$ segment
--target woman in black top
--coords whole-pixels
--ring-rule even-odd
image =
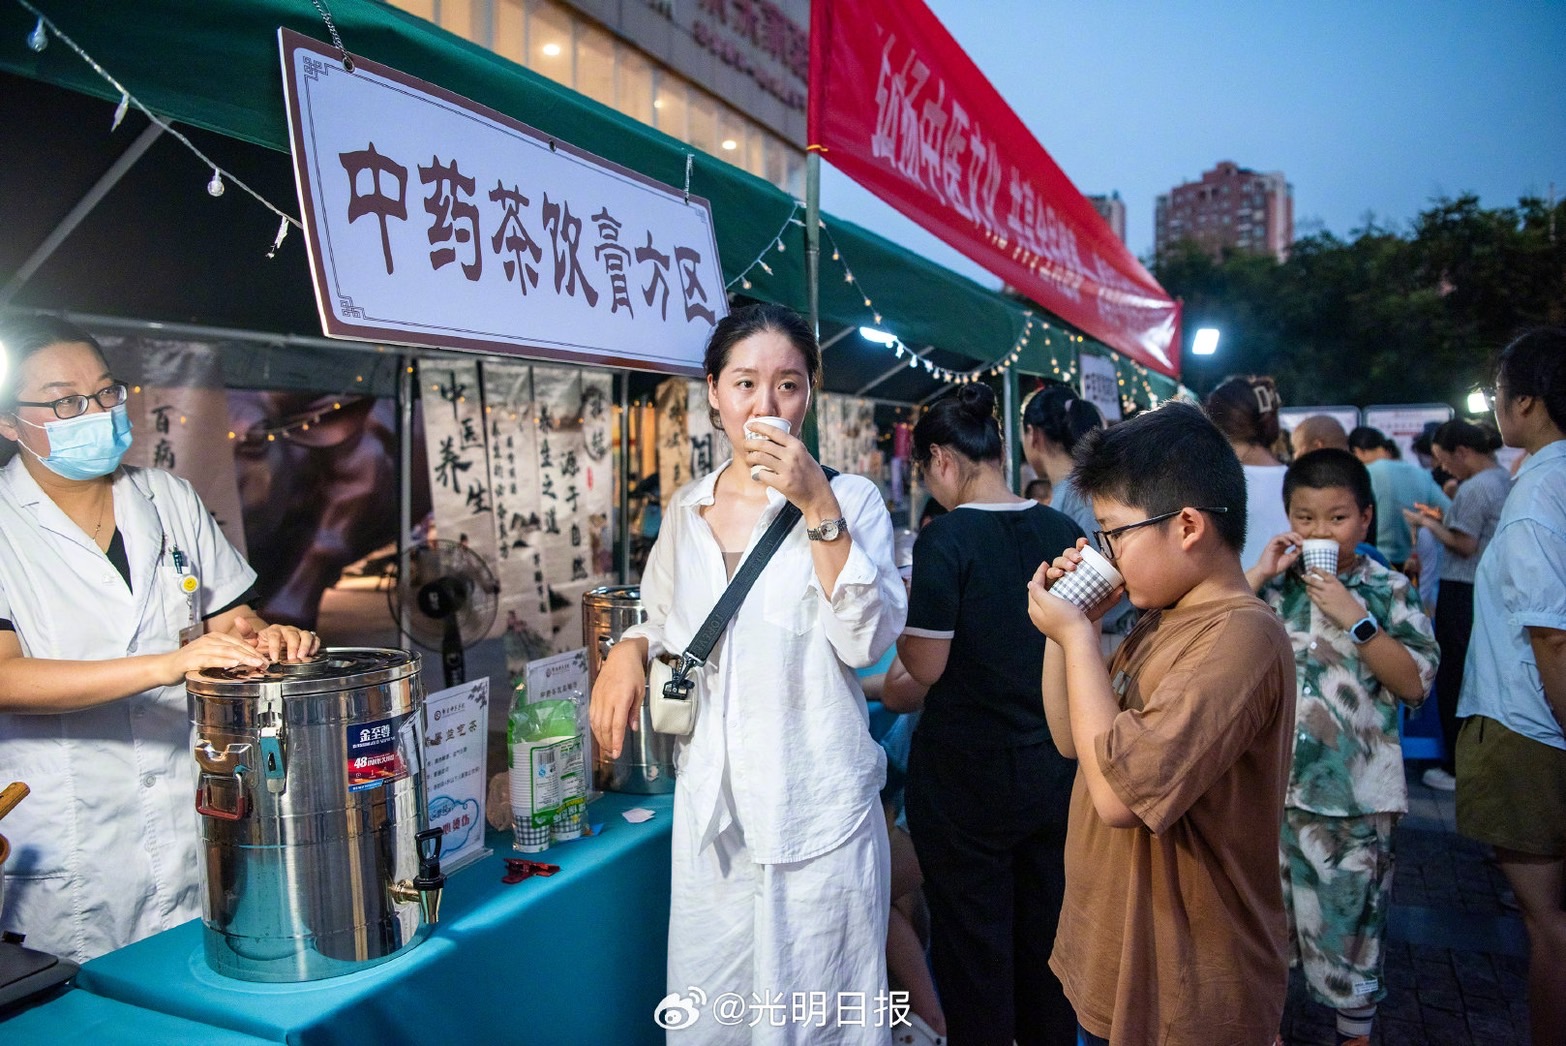
[[[1076,1018],[1048,964],[1064,889],[1063,850],[1075,763],[1060,756],[1051,740],[1038,690],[1045,644],[1028,619],[1027,583],[1038,565],[1073,547],[1082,530],[1064,514],[1011,493],[1001,468],[1003,448],[991,389],[975,382],[934,404],[914,429],[914,458],[932,495],[953,511],[926,526],[915,545],[908,625],[898,644],[900,659],[911,676],[930,687],[910,755],[905,807],[931,910],[932,961],[952,1043],[1071,1043],[1075,1040]]]

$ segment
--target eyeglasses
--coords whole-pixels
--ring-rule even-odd
[[[1470,412],[1473,413],[1474,401],[1476,397],[1482,405],[1482,411],[1493,411],[1497,410],[1498,390],[1494,385],[1475,386],[1469,395]]]
[[[1181,508],[1109,530],[1099,530],[1094,532],[1095,542],[1107,560],[1114,561],[1118,558],[1110,540],[1130,531],[1160,523],[1179,515],[1183,508]],[[1228,511],[1227,507],[1197,507],[1196,511],[1201,511],[1216,514],[1223,514]]]
[[[50,401],[14,401],[14,406],[37,407],[50,407],[58,419],[66,420],[80,416],[88,410],[90,402],[96,401],[103,409],[108,410],[125,403],[128,395],[128,387],[123,383],[116,382],[90,395],[74,395],[66,396]]]

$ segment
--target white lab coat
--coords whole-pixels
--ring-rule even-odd
[[[4,930],[27,934],[27,945],[80,962],[200,915],[195,777],[184,685],[179,683],[77,712],[40,715],[0,714],[0,779],[27,782],[32,792],[2,823],[13,850],[6,867]],[[114,475],[114,512],[130,564],[131,588],[92,541],[40,489],[17,456],[0,473],[0,616],[13,622],[24,656],[68,660],[98,660],[171,651],[190,620],[226,608],[250,589],[256,575],[224,536],[187,481],[162,471],[124,467]],[[171,553],[177,547],[200,582],[194,605],[181,589]]]

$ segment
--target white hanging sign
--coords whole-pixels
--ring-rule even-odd
[[[515,354],[673,373],[700,374],[703,346],[727,306],[709,205],[431,84],[355,56],[351,73],[333,48],[284,28],[279,30],[293,159],[323,331],[335,337]]]
[[[1082,398],[1097,406],[1106,420],[1112,423],[1122,419],[1122,409],[1117,371],[1113,361],[1093,353],[1080,353],[1079,361]]]

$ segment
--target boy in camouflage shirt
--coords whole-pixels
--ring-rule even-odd
[[[1336,1010],[1339,1043],[1367,1044],[1377,1004],[1385,995],[1382,948],[1391,894],[1393,865],[1392,830],[1408,803],[1398,728],[1398,701],[1414,709],[1424,701],[1436,671],[1440,651],[1414,588],[1404,575],[1354,553],[1369,531],[1373,500],[1370,478],[1363,465],[1348,452],[1328,448],[1303,455],[1288,469],[1282,490],[1292,530],[1273,537],[1246,576],[1283,619],[1295,653],[1298,687],[1294,759],[1285,804],[1280,860],[1293,961],[1303,966],[1310,996]],[[1306,539],[1330,539],[1338,545],[1336,577],[1319,569],[1302,570],[1301,549]]]

